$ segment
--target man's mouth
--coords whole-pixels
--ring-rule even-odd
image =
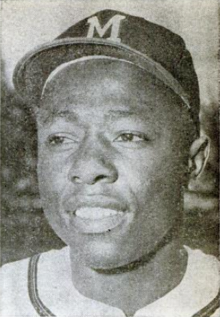
[[[88,234],[92,234],[105,233],[109,232],[125,222],[127,218],[129,213],[125,205],[117,201],[109,199],[103,199],[103,197],[94,197],[76,205],[76,209],[73,211],[68,211],[70,222],[77,232]]]
[[[107,208],[95,207],[90,208],[86,207],[83,208],[80,208],[76,210],[75,215],[80,218],[85,219],[96,220],[108,218],[114,216],[122,216],[124,212],[116,210]]]

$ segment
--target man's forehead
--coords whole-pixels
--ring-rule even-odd
[[[97,60],[82,61],[78,63],[70,63],[61,67],[50,76],[44,87],[40,108],[40,116],[43,121],[52,121],[56,118],[63,118],[68,121],[76,121],[85,114],[98,117],[119,118],[138,117],[153,122],[157,121],[161,122],[161,112],[168,121],[170,117],[169,113],[175,113],[179,105],[170,107],[171,103],[177,103],[178,98],[173,91],[168,88],[151,74],[130,63],[116,60],[101,59]]]
[[[107,87],[109,93],[114,93],[115,90],[125,91],[129,88],[137,89],[146,88],[152,88],[156,85],[158,85],[158,80],[151,74],[137,66],[129,62],[121,60],[111,59],[104,57],[103,58],[97,59],[82,60],[72,63],[72,62],[61,65],[53,72],[49,76],[43,88],[42,95],[48,94],[50,92],[55,93],[59,90],[61,93],[67,90],[75,89],[75,95],[80,94],[82,89],[86,91],[91,88],[95,92],[101,86]]]
[[[101,102],[119,105],[121,104],[125,105],[128,104],[129,108],[135,108],[140,105],[155,106],[155,102],[165,101],[167,97],[175,100],[173,94],[177,98],[174,92],[173,92],[151,74],[135,65],[126,62],[107,60],[91,60],[89,61],[72,64],[68,64],[56,71],[49,77],[44,87],[41,99],[42,104],[52,103],[65,106],[73,104],[77,105],[90,103],[94,105]]]

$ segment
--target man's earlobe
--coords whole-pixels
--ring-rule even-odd
[[[208,160],[210,151],[210,139],[206,136],[202,136],[198,138],[200,139],[195,140],[192,145],[190,149],[189,168],[190,172],[190,176],[193,178],[197,178],[201,175],[204,170]]]

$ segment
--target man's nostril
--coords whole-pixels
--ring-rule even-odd
[[[98,175],[94,180],[93,184],[94,183],[98,182],[106,178],[108,176],[102,175]]]
[[[79,178],[81,177],[74,176],[72,179],[74,183],[82,183],[81,179]]]

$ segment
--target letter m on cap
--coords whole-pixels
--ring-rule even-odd
[[[88,20],[89,25],[90,24],[87,36],[87,38],[93,38],[95,33],[95,30],[101,38],[104,36],[107,31],[111,28],[111,35],[106,39],[118,42],[121,42],[121,38],[119,37],[120,25],[121,21],[126,17],[118,14],[114,16],[102,27],[101,26],[97,17],[93,17],[89,19]]]

